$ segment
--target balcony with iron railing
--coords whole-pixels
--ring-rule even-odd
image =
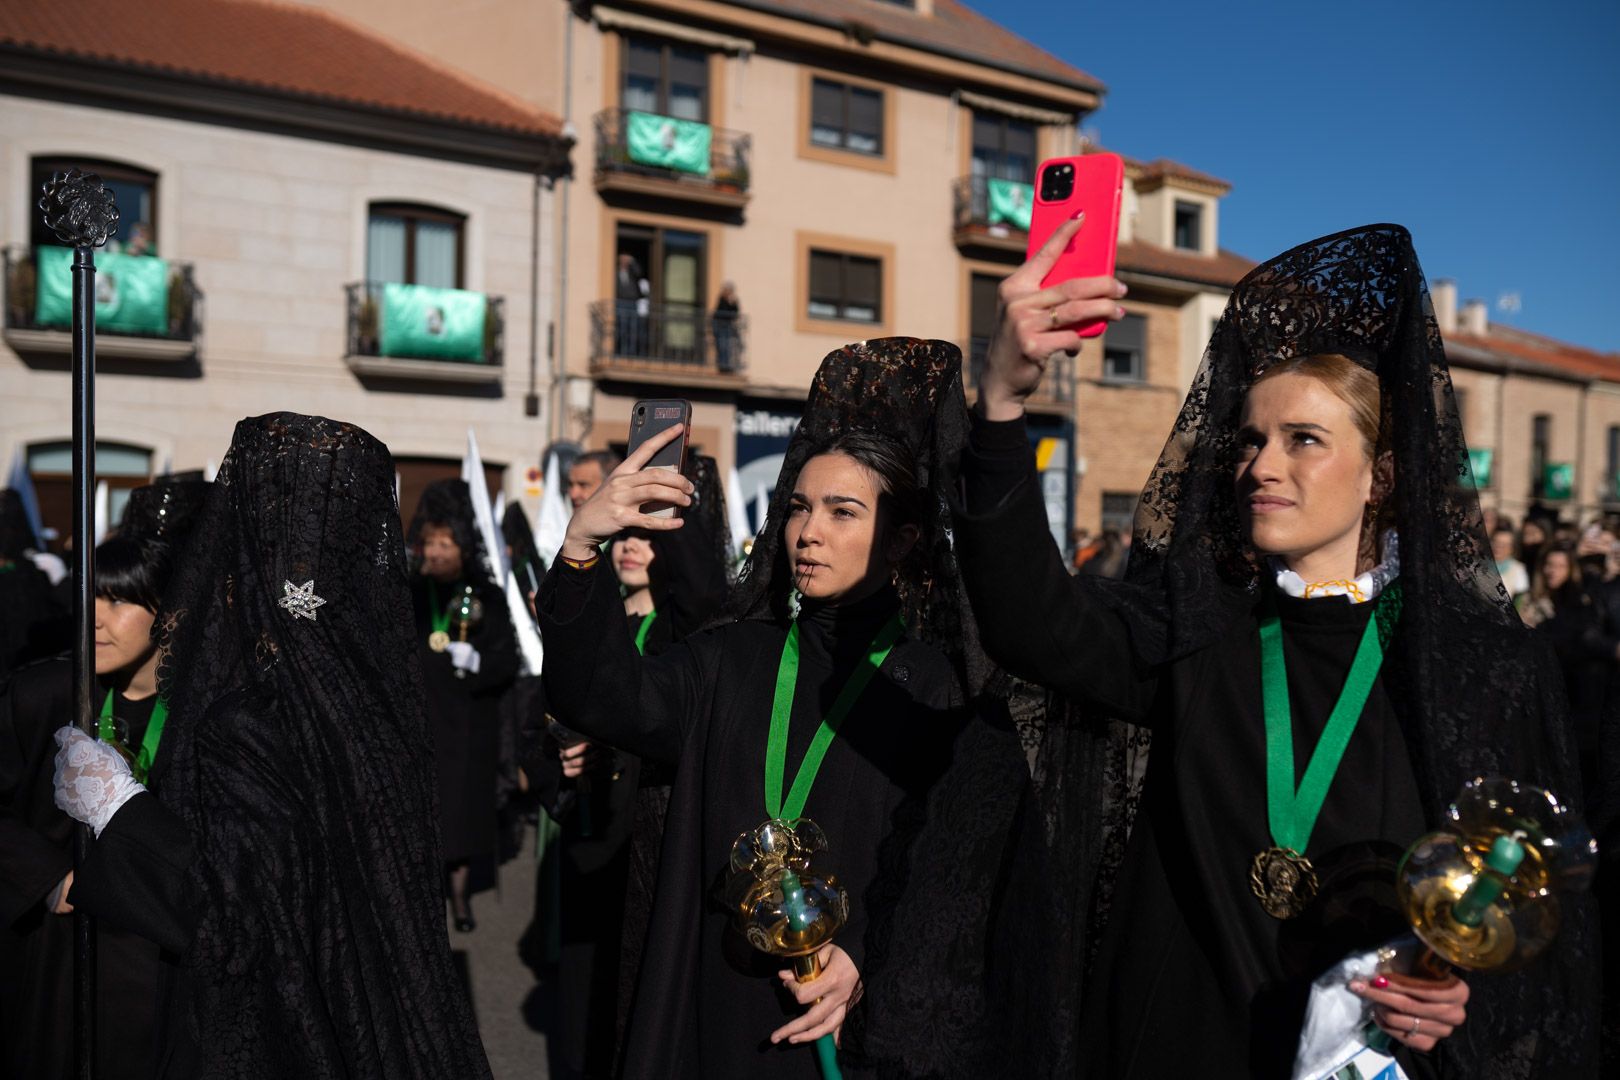
[[[594,119],[596,146],[595,183],[598,191],[672,198],[738,210],[749,202],[751,135],[696,122],[616,107],[599,112]]]
[[[196,355],[200,339],[202,294],[195,284],[193,266],[153,256],[103,252],[96,255],[96,349],[99,357],[163,363],[188,360]],[[4,341],[19,353],[70,355],[72,347],[72,249],[52,246],[13,247],[4,250]]]
[[[1050,358],[1039,387],[1026,401],[1026,407],[1032,411],[1045,414],[1067,414],[1072,412],[1076,401],[1077,375],[1077,358],[1059,352]],[[964,349],[964,383],[970,394],[975,394],[988,363],[989,338],[971,338]]]
[[[694,305],[674,304],[646,305],[630,300],[605,300],[591,304],[591,372],[597,376],[681,386],[742,386],[747,355],[748,323],[746,316],[717,317]]]
[[[504,346],[504,299],[466,290],[366,281],[345,285],[347,320],[345,364],[358,375],[385,378],[498,385],[503,380]]]
[[[959,177],[952,182],[953,204],[953,239],[960,249],[975,248],[1022,254],[1026,249],[1033,199],[1033,185],[980,175]]]

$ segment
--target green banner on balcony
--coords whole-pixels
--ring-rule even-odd
[[[626,138],[629,156],[634,162],[700,175],[709,175],[712,129],[706,124],[635,111],[626,114]]]
[[[487,299],[484,294],[462,290],[392,283],[383,286],[379,349],[381,356],[389,357],[483,361]]]
[[[1010,224],[1026,232],[1030,229],[1034,189],[1033,185],[1004,179],[992,178],[987,181],[988,205],[988,225]]]
[[[1571,497],[1574,484],[1574,471],[1572,463],[1550,463],[1545,468],[1544,475],[1543,496],[1548,499],[1563,500]]]
[[[96,324],[100,332],[162,335],[168,332],[169,266],[167,260],[153,256],[99,253],[95,260]],[[36,249],[36,323],[45,326],[72,326],[72,249],[58,246],[42,246]]]
[[[1488,489],[1492,484],[1493,450],[1488,448],[1470,448],[1467,453],[1472,485],[1475,489],[1481,490]]]

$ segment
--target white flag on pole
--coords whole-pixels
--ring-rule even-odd
[[[541,558],[548,567],[554,562],[563,543],[572,512],[563,487],[558,456],[552,453],[547,462],[541,505],[539,511],[536,534],[536,546]]]
[[[754,534],[750,527],[747,508],[742,498],[741,483],[737,469],[732,466],[727,479],[727,490],[726,495],[728,526],[734,555],[739,557],[743,554],[746,543]]]

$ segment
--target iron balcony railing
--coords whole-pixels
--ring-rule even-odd
[[[720,317],[694,305],[677,304],[649,305],[633,300],[604,300],[591,304],[591,363],[598,368],[650,368],[693,373],[738,374],[746,368],[748,324],[745,316]]]
[[[1038,405],[1072,406],[1076,399],[1077,373],[1077,359],[1062,352],[1051,357],[1039,387],[1030,398],[1031,402]],[[989,338],[976,337],[970,339],[965,350],[966,360],[965,382],[970,389],[976,389],[982,380],[988,362]]]
[[[457,290],[421,289],[411,286],[390,291],[386,282],[365,281],[345,284],[347,321],[347,352],[350,356],[442,361],[446,363],[470,363],[498,367],[504,363],[504,298]]]
[[[192,264],[139,256],[99,256],[96,280],[98,335],[196,344],[201,331],[202,295],[195,282]],[[66,274],[71,256],[60,257],[60,249],[13,246],[3,252],[5,289],[4,324],[6,330],[71,333],[71,279],[62,281],[41,293],[39,272],[42,261],[54,272]]]
[[[598,112],[594,118],[597,176],[623,174],[666,180],[746,195],[750,185],[751,135],[744,133],[623,108],[613,108]]]
[[[1022,238],[1027,234],[1030,208],[1033,202],[1033,188],[1029,184],[978,175],[958,177],[952,182],[954,227],[957,232],[978,232]]]

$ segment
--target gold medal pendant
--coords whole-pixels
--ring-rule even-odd
[[[451,640],[450,635],[445,630],[431,632],[428,638],[429,648],[436,653],[442,653],[446,651],[447,647]]]
[[[1289,849],[1273,846],[1258,853],[1252,862],[1250,876],[1251,889],[1268,915],[1283,920],[1297,917],[1306,909],[1317,894],[1319,882],[1315,869],[1307,858]]]

